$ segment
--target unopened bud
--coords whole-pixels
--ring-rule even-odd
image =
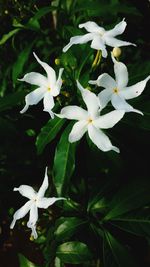
[[[31,235],[30,237],[30,241],[34,241],[34,237]]]
[[[113,56],[117,58],[121,55],[121,49],[119,47],[115,47],[114,49],[113,47],[112,54]]]
[[[58,65],[60,65],[60,59],[58,58],[55,59],[55,64]]]

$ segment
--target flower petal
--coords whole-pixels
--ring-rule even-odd
[[[82,108],[77,106],[72,106],[74,105],[65,107],[62,109],[60,114],[62,118],[64,118],[72,120],[86,120],[88,117],[88,112]]]
[[[89,83],[92,84],[96,84],[101,87],[103,87],[107,89],[111,89],[112,90],[115,86],[116,88],[116,83],[114,79],[108,74],[106,73],[104,73],[100,75],[97,79],[97,80],[94,81],[90,80]]]
[[[95,145],[101,150],[105,152],[111,150],[113,150],[119,153],[119,149],[111,144],[110,140],[107,135],[105,135],[102,131],[97,129],[96,127],[92,125],[92,124],[91,122],[88,126],[88,133],[90,138]]]
[[[99,26],[94,22],[92,21],[88,21],[88,22],[80,24],[79,23],[79,28],[85,28],[88,32],[93,33],[104,33],[105,31],[105,29]]]
[[[48,176],[47,171],[48,167],[46,167],[45,170],[45,174],[43,182],[37,194],[37,198],[40,199],[38,198],[43,198],[46,191],[48,187]]]
[[[97,120],[93,121],[94,126],[98,127],[96,128],[106,129],[111,128],[117,123],[121,120],[124,115],[125,112],[121,110],[115,110],[99,117]]]
[[[19,191],[20,194],[25,197],[29,199],[32,199],[36,197],[36,191],[30,186],[26,185],[22,185],[17,188],[12,189],[15,191]]]
[[[80,91],[81,91],[82,97],[87,107],[89,115],[90,115],[92,119],[93,117],[93,119],[99,115],[99,110],[100,106],[98,97],[93,93],[88,90],[83,88],[79,82],[77,80],[77,85]]]
[[[52,109],[53,108],[55,104],[54,103],[54,99],[51,93],[52,92],[47,91],[44,96],[44,100],[43,101],[44,107],[43,111],[49,112],[50,116],[53,118],[54,117]]]
[[[136,109],[135,109],[125,101],[122,97],[117,94],[113,94],[111,100],[111,102],[115,109],[122,110],[124,110],[126,112],[135,112],[140,114],[142,115],[144,114],[140,111]]]
[[[72,45],[77,44],[82,44],[86,43],[91,40],[93,39],[93,34],[89,33],[88,34],[76,36],[70,38],[70,42],[63,48],[63,52],[66,52]]]
[[[142,81],[139,82],[134,85],[124,88],[125,89],[120,92],[120,96],[121,96],[126,99],[131,99],[136,97],[140,95],[143,91],[146,85],[146,84],[150,78],[150,74],[147,78]]]
[[[100,105],[101,109],[100,107],[101,111],[105,106],[106,108],[106,106],[111,99],[112,95],[112,91],[109,89],[105,89],[103,90],[98,94]]]
[[[22,79],[17,79],[20,81],[24,81],[30,84],[33,84],[41,87],[44,86],[46,87],[48,83],[48,82],[47,78],[39,73],[35,72],[29,72],[31,73],[27,73]]]
[[[105,35],[108,36],[114,37],[123,33],[127,25],[126,21],[125,23],[125,17],[121,22],[116,25],[113,29],[106,31]]]
[[[81,139],[87,130],[87,128],[88,122],[84,120],[81,121],[77,122],[76,122],[73,127],[69,135],[69,142],[75,142]]]
[[[57,96],[60,92],[60,91],[62,84],[62,78],[61,78],[64,68],[60,68],[58,78],[55,85],[51,90],[51,94],[54,96]]]
[[[37,238],[36,225],[36,223],[38,219],[38,209],[35,203],[33,203],[30,210],[29,220],[27,224],[28,227],[32,229],[32,234],[35,239]]]
[[[112,37],[106,35],[106,37],[104,34],[103,39],[104,39],[106,44],[112,47],[116,47],[127,46],[131,45],[136,46],[136,45],[130,42],[120,40],[116,38]]]
[[[51,198],[42,198],[38,200],[37,205],[38,208],[42,208],[46,209],[57,201],[60,200],[65,200],[65,198],[61,197],[56,198],[58,197],[53,197]]]
[[[11,229],[13,229],[15,225],[16,221],[17,220],[18,220],[24,217],[29,211],[31,207],[31,201],[26,202],[20,209],[19,209],[15,212],[13,216],[13,220],[10,226]]]
[[[93,39],[91,44],[91,48],[98,50],[101,50],[102,51],[102,55],[105,59],[106,58],[108,53],[107,52],[105,44],[103,41],[103,38],[98,34],[93,34]]]
[[[27,111],[28,107],[31,105],[35,105],[43,98],[46,91],[45,92],[45,88],[41,87],[37,89],[26,95],[25,100],[26,103],[24,108],[20,111],[21,114]]]
[[[112,54],[112,59],[114,63],[114,70],[116,78],[117,87],[120,89],[124,88],[127,85],[128,81],[128,71],[126,65],[121,62],[118,62],[113,56]]]
[[[50,88],[53,88],[55,86],[56,80],[56,74],[53,68],[51,67],[46,63],[40,60],[36,54],[34,52],[33,54],[34,56],[40,65],[43,67],[47,74],[49,84]]]

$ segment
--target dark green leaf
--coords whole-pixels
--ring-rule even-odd
[[[2,45],[9,39],[18,32],[21,30],[19,29],[15,29],[6,34],[4,34],[0,40],[0,45]]]
[[[18,92],[11,94],[7,95],[4,97],[0,98],[0,111],[2,111],[12,108],[14,106],[18,105],[19,102],[23,100],[26,94],[25,92],[21,91],[22,92]]]
[[[22,254],[18,254],[19,258],[19,261],[20,265],[18,266],[23,267],[39,267],[30,261],[24,256]]]
[[[56,150],[54,160],[54,169],[53,167],[54,175],[53,179],[58,195],[61,196],[59,195],[64,195],[67,191],[69,180],[74,170],[75,166],[75,153],[76,143],[71,143],[68,141],[68,137],[72,127],[72,123],[70,123],[64,131],[58,144]]]
[[[109,249],[110,249],[115,261],[116,261],[116,267],[137,267],[137,266],[129,252],[126,247],[125,247],[114,237],[108,232],[106,230],[105,234],[106,240],[108,244]],[[104,254],[105,260],[107,263],[107,260],[105,256]],[[107,264],[106,266],[108,266]]]
[[[52,141],[56,136],[57,134],[60,130],[65,122],[65,120],[55,117],[54,119],[50,119],[46,125],[42,128],[40,133],[37,137],[36,141],[37,153],[40,154],[42,153],[46,145]]]
[[[78,264],[83,263],[87,261],[92,258],[91,252],[89,250],[86,244],[79,242],[75,241],[73,242],[68,242],[64,243],[59,246],[58,247],[56,253],[57,257],[61,259],[63,263]]]
[[[74,235],[76,231],[78,231],[81,227],[82,225],[86,223],[87,222],[79,218],[75,217],[66,217],[64,218],[60,218],[57,222],[58,226],[55,232],[56,239],[59,240],[64,240],[69,238],[73,236],[71,235]]]
[[[137,180],[130,183],[125,187],[123,188],[117,193],[109,204],[110,209],[104,219],[106,220],[110,220],[128,212],[132,210],[134,210],[150,202],[149,191],[150,193],[150,183],[147,181],[141,180]]]
[[[16,61],[13,66],[12,73],[13,84],[14,86],[18,77],[19,79],[19,75],[22,74],[23,68],[26,62],[28,61],[29,55],[33,46],[34,42],[32,43],[25,48],[19,55]]]

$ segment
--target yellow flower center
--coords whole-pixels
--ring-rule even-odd
[[[49,91],[51,91],[51,88],[49,87],[46,89]]]
[[[117,87],[115,88],[113,88],[113,92],[117,94],[118,94],[119,90]]]
[[[90,122],[91,124],[93,120],[90,118],[88,120],[88,125]]]

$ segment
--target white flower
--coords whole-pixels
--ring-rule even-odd
[[[116,38],[115,37],[123,33],[125,29],[127,24],[125,21],[125,19],[124,19],[119,23],[112,29],[107,31],[102,27],[98,26],[95,22],[89,21],[85,23],[81,24],[79,24],[79,28],[84,28],[86,29],[88,33],[84,35],[75,36],[71,38],[69,43],[63,48],[63,52],[66,52],[72,45],[77,44],[82,44],[92,41],[91,44],[91,48],[102,51],[102,55],[103,57],[107,57],[107,54],[106,45],[113,47],[119,47],[123,46],[134,45],[134,44],[125,41],[119,40]]]
[[[47,77],[41,74],[36,72],[32,72],[28,73],[21,79],[18,80],[23,81],[24,81],[31,84],[36,85],[39,87],[32,92],[27,95],[26,94],[25,101],[26,103],[24,108],[19,112],[22,113],[26,112],[29,106],[31,105],[35,105],[43,98],[44,109],[42,110],[49,112],[50,116],[53,118],[54,116],[52,110],[54,106],[54,97],[58,95],[60,92],[62,81],[61,76],[64,68],[60,68],[58,78],[56,81],[56,74],[53,68],[48,65],[47,63],[43,62],[39,59],[35,53],[33,53],[34,56],[40,65],[43,67],[47,74]]]
[[[69,135],[69,142],[74,142],[80,140],[85,133],[88,132],[89,137],[92,141],[100,150],[105,151],[113,150],[119,153],[119,149],[111,144],[111,142],[107,136],[101,129],[106,129],[111,128],[123,117],[124,113],[125,112],[120,110],[116,111],[116,110],[106,114],[100,116],[100,106],[98,97],[93,93],[88,90],[83,88],[79,82],[77,81],[78,88],[80,89],[82,96],[83,99],[87,107],[87,110],[84,109],[78,106],[69,106],[65,107],[62,109],[60,114],[55,114],[58,116],[62,118],[66,118],[70,120],[75,120],[79,121],[75,123]]]
[[[66,199],[61,197],[57,198],[56,197],[48,198],[44,197],[45,191],[47,190],[48,186],[48,180],[47,171],[47,167],[46,167],[44,180],[38,192],[35,192],[33,188],[30,186],[26,185],[22,185],[17,188],[14,188],[14,191],[19,191],[20,194],[29,199],[23,206],[14,213],[13,220],[10,226],[11,229],[13,229],[15,225],[16,221],[22,218],[30,211],[29,220],[27,224],[28,227],[31,228],[33,237],[36,239],[37,237],[36,227],[36,223],[38,219],[38,208],[42,208],[47,209],[47,208],[58,200],[61,200]]]
[[[103,109],[104,108],[110,100],[114,108],[120,110],[118,109],[123,110],[126,112],[135,112],[140,114],[144,114],[142,112],[134,108],[126,102],[126,100],[134,98],[140,95],[143,91],[145,87],[147,82],[150,78],[150,74],[145,80],[139,82],[134,85],[130,86],[127,87],[128,81],[128,74],[127,67],[123,63],[116,61],[116,60],[112,55],[112,59],[114,63],[114,65],[115,81],[109,74],[105,73],[99,76],[97,80],[93,81],[93,80],[89,81],[90,84],[95,84],[99,86],[106,88],[100,92],[98,96],[99,96],[100,103]]]

